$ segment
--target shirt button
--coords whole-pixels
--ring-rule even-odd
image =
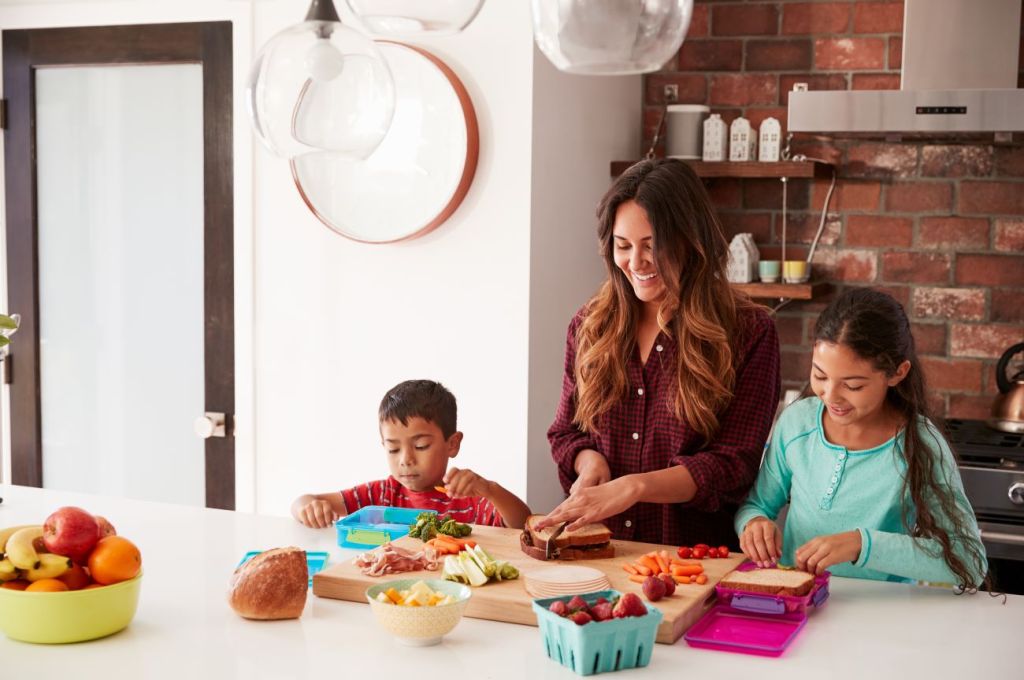
[[[627,528],[631,527],[632,526],[632,522],[630,520],[626,520],[623,525]]]
[[[638,395],[642,395],[641,396],[644,394],[644,390],[641,388],[637,390]]]
[[[833,492],[834,490],[834,487],[829,487],[827,492],[830,496]]]
[[[844,460],[846,456],[845,452],[839,454],[839,458],[840,460]]]
[[[837,470],[837,471],[841,469],[841,464],[839,463],[838,462],[835,466],[835,470]]]
[[[831,482],[834,484],[837,480],[837,476],[835,475],[833,475],[831,479]]]
[[[659,344],[659,345],[656,346],[656,351],[661,352],[663,351],[663,346]]]
[[[639,438],[639,434],[635,432],[633,434],[632,432],[632,437],[634,440],[638,440]]]

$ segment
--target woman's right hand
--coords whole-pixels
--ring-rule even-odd
[[[740,537],[740,547],[743,552],[760,567],[770,566],[781,557],[782,533],[776,523],[766,517],[760,516],[752,519],[746,524]]]
[[[326,528],[332,526],[338,515],[327,500],[314,499],[300,508],[297,514],[297,518],[304,526],[312,528]]]
[[[578,477],[571,487],[569,493],[571,495],[582,489],[599,485],[609,482],[611,478],[611,472],[606,458],[597,451],[590,449],[583,449],[578,453],[574,462],[574,468]]]

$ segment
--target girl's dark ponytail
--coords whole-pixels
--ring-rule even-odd
[[[904,496],[911,499],[902,509],[904,524],[912,536],[935,539],[941,547],[941,556],[958,580],[962,590],[973,590],[979,586],[978,579],[982,578],[985,586],[989,579],[983,574],[984,562],[969,528],[971,522],[950,494],[945,491],[937,475],[950,475],[956,471],[942,469],[940,462],[940,440],[944,435],[934,427],[928,427],[924,438],[918,421],[931,418],[924,375],[916,353],[909,321],[901,305],[889,295],[869,288],[849,288],[838,297],[820,314],[815,329],[814,340],[845,345],[891,377],[905,360],[910,363],[909,373],[901,382],[887,391],[887,401],[901,416],[904,423],[904,444],[901,451],[907,470],[904,480]],[[956,552],[954,543],[960,543],[966,551],[970,567]],[[934,515],[928,500],[935,500],[941,516]],[[940,523],[943,516],[951,530],[947,531]]]

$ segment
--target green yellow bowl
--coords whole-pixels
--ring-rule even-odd
[[[133,579],[100,588],[61,592],[26,592],[0,588],[0,629],[10,638],[26,642],[52,644],[79,642],[108,636],[125,628],[131,621],[136,611],[141,587],[142,573]]]
[[[365,592],[377,621],[401,643],[412,646],[426,646],[439,643],[444,635],[451,631],[459,622],[471,596],[470,587],[455,582],[437,579],[401,579],[388,581],[371,587]],[[432,590],[454,596],[457,600],[452,604],[418,607],[402,606],[380,602],[376,600],[377,595],[392,587],[399,591],[408,589],[419,580],[424,581]]]

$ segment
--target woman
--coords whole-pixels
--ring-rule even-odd
[[[701,181],[685,163],[672,159],[643,161],[628,169],[604,196],[598,210],[600,248],[608,269],[608,279],[569,324],[561,402],[548,435],[562,486],[570,496],[544,519],[544,527],[568,521],[569,529],[604,520],[616,538],[674,545],[737,545],[731,519],[756,477],[780,392],[778,340],[774,324],[766,312],[730,287],[725,274],[729,247]]]

